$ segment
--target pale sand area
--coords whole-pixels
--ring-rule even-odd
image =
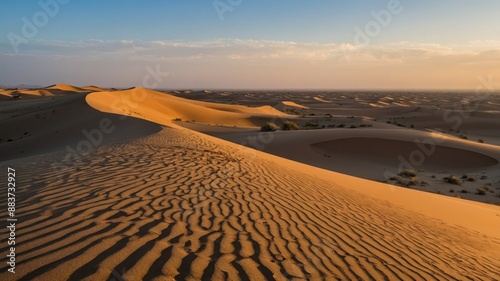
[[[232,130],[248,130],[266,118],[289,117],[268,107],[252,108],[193,102],[142,89],[126,91],[94,93],[73,99],[75,106],[63,116],[73,116],[75,130],[98,128],[97,120],[78,113],[91,108],[81,100],[102,111],[131,115],[167,126],[158,132],[158,125],[129,117],[112,121],[117,130],[103,136],[103,145],[80,157],[78,162],[64,170],[52,169],[51,165],[68,157],[64,151],[13,158],[0,163],[4,171],[7,166],[16,167],[18,184],[16,192],[19,226],[17,230],[16,275],[7,273],[7,264],[1,263],[0,280],[168,280],[231,279],[235,280],[352,279],[478,280],[500,280],[497,269],[500,265],[500,208],[496,206],[407,189],[336,173],[271,155],[180,127],[174,118],[197,118],[202,122],[243,126]],[[133,139],[117,142],[123,131],[119,129],[119,122],[133,122],[152,125],[151,129],[135,134]],[[31,131],[55,121],[43,118],[44,123],[23,123]],[[2,114],[2,129],[11,120],[35,113],[34,109],[15,118]],[[68,137],[58,146],[73,145],[78,138]],[[36,147],[41,138],[31,136],[33,144],[25,143],[23,147]],[[110,118],[110,114],[95,111],[96,118]],[[134,95],[147,97],[132,103]],[[123,105],[112,107],[114,100],[120,101]],[[42,111],[52,112],[48,103]],[[0,231],[3,238],[8,233],[5,228]],[[2,244],[2,252],[6,252],[8,245]],[[228,114],[237,118],[225,119]],[[3,188],[2,197],[7,198]]]

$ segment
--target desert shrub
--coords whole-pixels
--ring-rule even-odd
[[[407,186],[419,185],[419,182],[417,178],[416,177],[412,177],[407,183]]]
[[[410,169],[406,169],[402,171],[397,175],[403,176],[401,177],[411,178],[416,176],[416,172]]]
[[[281,130],[299,130],[300,128],[300,126],[296,123],[292,121],[288,121],[284,122],[281,128],[283,129]]]
[[[408,186],[406,181],[402,178],[398,176],[399,177],[393,177],[389,180],[395,181],[395,183],[401,186],[406,186],[406,187]]]
[[[180,118],[177,118],[173,119],[173,121],[182,121],[182,119]]]
[[[345,124],[340,124],[336,127],[340,128],[344,128],[345,126]]]
[[[267,122],[266,124],[261,127],[261,131],[265,132],[269,132],[276,131],[279,127],[275,124],[271,122]]]
[[[476,194],[479,195],[486,195],[486,190],[483,188],[478,188]]]
[[[353,124],[349,126],[351,127],[349,128],[357,128],[357,126]]]
[[[408,178],[406,177],[397,176],[389,178],[389,181],[393,181],[394,182],[398,185],[405,187],[417,186],[418,185],[425,186],[429,184],[425,183],[427,182],[421,181],[416,177],[412,177]]]
[[[449,191],[450,193],[454,193],[455,192],[454,189],[450,189]]]
[[[445,177],[442,179],[451,184],[459,185],[462,185],[463,183],[464,182],[460,179],[454,176],[450,176],[452,175]]]
[[[463,189],[459,192],[464,193],[468,193],[468,191],[464,189]]]
[[[479,144],[480,143],[484,143],[484,140],[482,139],[478,139]]]

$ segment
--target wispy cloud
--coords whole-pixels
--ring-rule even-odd
[[[135,60],[143,58],[148,61],[155,58],[166,60],[172,59],[176,61],[183,60],[223,58],[232,59],[278,59],[315,61],[320,60],[338,60],[348,56],[351,61],[359,60],[364,61],[368,58],[385,61],[392,58],[396,61],[404,61],[408,59],[425,59],[434,57],[457,56],[468,56],[472,57],[500,50],[500,41],[472,41],[462,46],[445,46],[434,43],[395,42],[383,45],[376,45],[364,47],[343,43],[339,44],[333,43],[328,44],[289,42],[283,41],[227,39],[223,38],[214,40],[200,41],[163,41],[97,40],[75,41],[35,40],[24,49],[24,54],[47,55],[71,55],[75,56],[98,55],[105,57],[122,55],[124,59],[130,58]],[[0,53],[9,53],[8,46],[0,46]]]
[[[18,68],[16,61],[22,61],[24,66],[31,61],[33,65],[44,62],[44,68],[51,68],[51,71],[43,71],[45,76],[52,72],[53,82],[66,82],[57,79],[58,73],[72,73],[77,76],[89,72],[88,77],[98,77],[103,81],[119,81],[126,78],[127,83],[134,80],[133,73],[140,73],[145,65],[160,63],[167,65],[168,70],[180,85],[206,85],[214,87],[251,87],[257,85],[263,87],[316,87],[329,88],[338,86],[343,88],[356,87],[419,87],[468,87],[479,73],[496,73],[500,67],[500,41],[473,41],[463,45],[451,46],[438,44],[431,42],[396,42],[380,45],[359,46],[345,43],[331,43],[327,44],[264,40],[247,40],[222,38],[213,40],[197,41],[183,41],[179,40],[165,41],[99,40],[73,41],[34,40],[23,49],[23,53],[13,55],[5,45],[0,45],[0,63],[10,69]],[[1,74],[5,77],[13,76],[15,72]],[[82,67],[75,70],[76,63],[80,63]],[[98,83],[98,81],[88,81],[88,83]]]

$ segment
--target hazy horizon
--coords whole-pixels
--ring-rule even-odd
[[[312,4],[299,1],[231,1],[215,0],[201,3],[196,1],[105,1],[42,0],[37,2],[4,1],[0,15],[2,19],[0,43],[0,85],[50,85],[56,83],[128,88],[134,86],[175,89],[297,89],[474,90],[481,85],[479,79],[493,75],[493,82],[500,66],[500,22],[495,11],[500,10],[500,2],[489,0],[479,3],[465,0],[440,2],[399,0],[346,2],[342,1],[318,1]]]

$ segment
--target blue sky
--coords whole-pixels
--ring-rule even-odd
[[[440,1],[414,0],[307,1],[303,0],[216,0],[230,8],[221,18],[212,1],[178,0],[109,0],[105,1],[59,0],[24,1],[5,0],[0,3],[0,66],[0,85],[70,83],[79,85],[94,84],[105,86],[140,86],[145,67],[158,64],[172,75],[159,84],[165,88],[406,88],[456,88],[473,89],[478,76],[494,74],[500,69],[500,0],[444,0]],[[36,19],[41,23],[32,34],[23,33],[24,18],[36,26]],[[375,14],[390,16],[385,23],[377,22]],[[396,13],[391,13],[390,5],[398,8]],[[54,9],[44,10],[44,3]],[[13,38],[24,40],[12,43]]]

